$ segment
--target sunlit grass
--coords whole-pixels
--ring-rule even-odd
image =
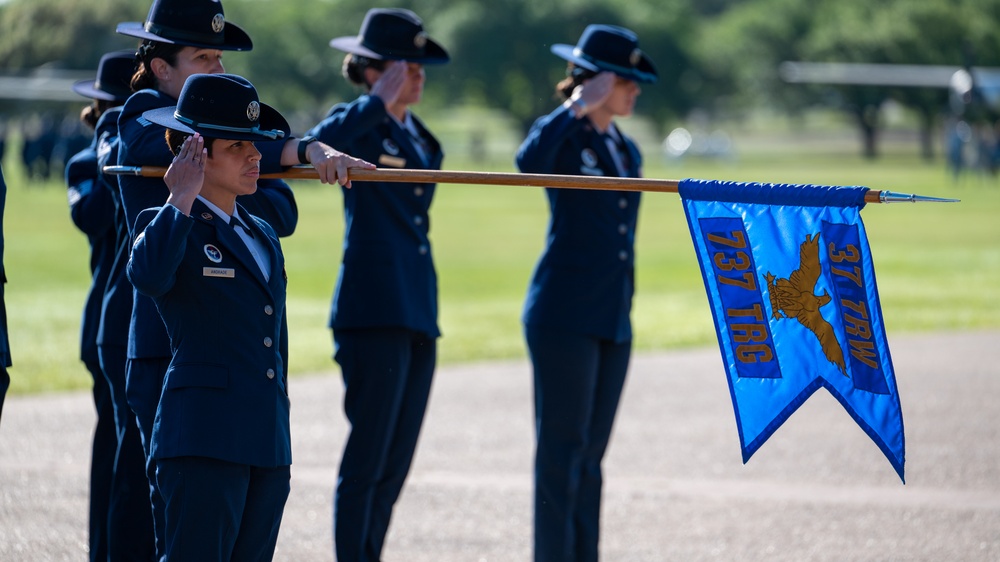
[[[863,214],[876,267],[882,307],[889,336],[912,331],[1000,328],[1000,180],[971,175],[955,186],[941,163],[926,163],[917,158],[916,145],[887,145],[885,157],[871,162],[856,156],[856,145],[841,136],[820,146],[778,135],[755,137],[737,137],[732,160],[668,160],[661,155],[655,138],[643,138],[646,177],[673,178],[693,177],[732,180],[869,186],[878,189],[962,198],[961,204],[918,204],[868,205]],[[542,245],[548,217],[544,195],[539,188],[440,185],[431,214],[431,230],[440,288],[441,363],[523,358],[525,354],[520,317],[525,289]],[[90,378],[79,360],[78,321],[88,284],[86,239],[70,223],[62,180],[28,186],[9,156],[3,169],[9,185],[5,224],[6,297],[14,362],[12,393],[87,387]],[[680,200],[673,194],[644,194],[636,245],[637,291],[632,314],[637,351],[715,344],[714,328]],[[296,234],[283,240],[289,278],[288,310],[292,374],[335,370],[328,321],[330,301],[339,266],[343,228],[340,189],[309,182],[295,182],[300,218]],[[469,134],[453,124],[441,128],[447,154],[445,169],[513,171],[514,134],[487,141],[487,160],[470,161]],[[487,115],[477,123],[488,130],[500,117]]]

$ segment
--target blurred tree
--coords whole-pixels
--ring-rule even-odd
[[[130,38],[114,33],[114,26],[118,21],[143,20],[149,8],[133,0],[17,0],[0,6],[0,68],[7,70],[25,70],[54,63],[61,69],[96,69],[100,56],[108,51],[132,47],[134,43]]]

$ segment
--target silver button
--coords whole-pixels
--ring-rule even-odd
[[[626,224],[623,223],[619,225],[618,230],[619,234],[623,235],[627,234],[628,230],[628,228]]]
[[[628,258],[628,254],[629,253],[624,250],[623,250],[619,252],[619,256],[618,256],[621,261],[626,261]]]
[[[424,189],[423,188],[418,186],[414,188],[414,195],[419,197],[423,195],[424,191]]]
[[[628,203],[627,199],[623,198],[622,197],[619,201],[619,206],[621,209],[625,209],[628,205]]]
[[[265,305],[264,310],[265,314],[271,316],[269,315],[273,315],[273,307],[270,305]]]
[[[273,379],[275,376],[275,372],[274,370],[269,368],[266,372],[266,375],[268,379]]]
[[[413,220],[415,225],[419,226],[423,224],[423,217],[419,216],[415,216]]]
[[[270,348],[272,345],[272,339],[269,337],[265,337],[263,341],[264,346]]]
[[[418,249],[419,254],[421,255],[425,255],[428,253],[429,249],[426,245],[420,245]]]

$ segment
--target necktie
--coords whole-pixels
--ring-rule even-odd
[[[250,238],[254,238],[253,232],[235,215],[231,215],[229,225],[235,230],[237,227],[243,229],[243,232],[247,234]],[[235,231],[238,233],[240,231]]]

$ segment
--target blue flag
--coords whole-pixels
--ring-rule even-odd
[[[682,181],[679,188],[710,302],[736,415],[744,463],[805,400],[821,387],[827,389],[876,443],[903,480],[904,438],[901,408],[883,324],[872,259],[860,213],[868,188],[723,182],[690,179]]]

